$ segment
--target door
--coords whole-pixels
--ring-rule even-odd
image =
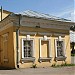
[[[0,65],[2,61],[2,44],[3,46],[2,40],[3,42],[1,35],[0,38]]]
[[[8,58],[7,53],[8,43],[8,39],[7,34],[3,34],[5,35],[0,36],[0,63],[4,63],[7,59]]]

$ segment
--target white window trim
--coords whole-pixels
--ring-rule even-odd
[[[63,54],[66,58],[66,50],[65,46],[66,48],[65,43],[65,39],[62,39],[62,40],[64,44],[63,50]],[[57,43],[56,43],[58,40],[59,39],[55,39],[55,52],[55,56],[58,57],[57,54]]]
[[[55,57],[57,57],[57,45],[56,41],[59,39],[55,39],[55,53]]]
[[[49,57],[51,57],[51,40],[50,39],[44,40],[42,39],[44,38],[41,38],[39,39],[40,43],[40,50],[39,54],[40,52],[39,56],[40,58],[44,58],[42,56],[41,44],[42,41],[49,41]]]
[[[28,40],[26,38],[22,38],[22,58],[26,58],[24,56],[24,51],[23,44],[23,40]],[[31,37],[29,41],[33,40],[31,41],[33,41],[33,46],[32,53],[32,57],[34,57],[34,49],[35,51],[34,43],[34,39],[32,38]]]

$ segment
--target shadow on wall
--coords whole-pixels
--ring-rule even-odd
[[[0,66],[0,70],[13,70],[17,68],[13,68],[5,67]]]

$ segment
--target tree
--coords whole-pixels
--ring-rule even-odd
[[[75,49],[74,48],[75,42],[73,40],[72,45],[72,49],[71,53],[74,54],[75,54]],[[75,25],[74,25],[70,27],[70,30],[74,32],[75,30]]]

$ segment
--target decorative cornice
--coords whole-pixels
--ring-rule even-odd
[[[18,22],[17,21],[16,17],[14,17],[10,15],[8,16],[0,22],[0,31],[1,31],[10,27],[13,26],[14,22]]]
[[[61,32],[63,33],[59,32],[61,33],[52,32],[48,33],[50,32],[42,32],[38,31],[40,32],[34,31],[36,32],[24,31],[20,30],[20,34],[26,35],[30,34],[28,35],[36,35],[36,34],[44,36],[44,35],[51,36],[62,36],[63,37],[67,34],[65,33]]]
[[[0,32],[8,28],[13,26],[14,25],[8,24],[0,28]]]
[[[20,31],[20,34],[29,35],[27,34],[32,35],[34,35],[38,32],[32,32]]]
[[[70,23],[68,26],[68,23],[61,22],[55,21],[45,20],[33,18],[26,17],[22,17],[20,21],[21,25],[20,23],[20,26],[33,27],[41,26],[39,27],[41,28],[47,28],[56,29],[65,30],[69,30],[70,28]],[[19,26],[19,18],[16,14],[16,17],[13,13],[12,15],[10,15],[2,21],[0,23],[0,29],[4,27],[10,23],[12,22],[14,26]]]
[[[39,35],[45,35],[52,36],[52,33],[44,32],[38,32]]]
[[[53,21],[55,22],[47,21],[49,22],[39,19],[41,20],[35,19],[32,20],[31,18],[29,19],[30,18],[25,19],[25,18],[21,20],[21,26],[25,26],[32,27],[40,26],[40,28],[47,28],[58,29],[69,30],[70,29],[70,25],[66,25],[65,23],[61,22],[57,22]],[[63,23],[63,24],[62,25],[62,23]]]

